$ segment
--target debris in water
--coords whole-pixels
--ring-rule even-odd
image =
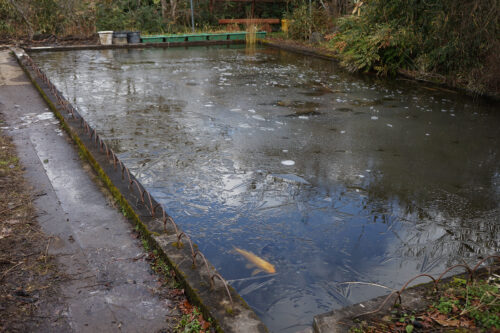
[[[285,160],[281,161],[281,164],[287,166],[291,166],[295,165],[295,162],[292,160]]]
[[[276,179],[286,182],[288,182],[298,184],[303,184],[307,185],[311,184],[308,181],[301,177],[293,174],[273,174],[272,176]]]
[[[394,126],[391,124],[386,124],[387,126],[392,128]]]
[[[264,119],[263,117],[259,115],[255,115],[251,117],[253,118],[260,121],[265,121],[265,117]]]
[[[347,131],[343,130],[339,132],[342,134],[347,133],[345,132]]]
[[[378,117],[377,116],[373,116],[372,115],[371,120],[378,120]]]

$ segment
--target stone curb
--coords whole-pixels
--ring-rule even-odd
[[[351,327],[353,327],[361,320],[366,320],[369,322],[371,317],[379,319],[386,315],[391,315],[391,310],[395,310],[394,303],[397,299],[396,294],[392,297],[384,304],[388,295],[384,295],[359,303],[315,316],[313,322],[313,333],[349,333]],[[401,294],[401,297],[399,309],[404,308],[417,312],[424,311],[428,306],[430,302],[423,297],[434,289],[434,282],[432,282],[418,284],[407,289]],[[479,269],[475,274],[475,278],[480,277],[489,276],[493,272],[499,273],[500,269],[496,266],[490,266]],[[468,273],[460,273],[442,279],[438,285],[446,284],[457,278],[468,279]],[[382,308],[375,313],[368,313],[378,308]],[[360,319],[356,320],[357,316]]]
[[[179,42],[145,43],[135,44],[113,45],[85,45],[51,46],[29,47],[25,47],[24,50],[28,52],[59,51],[84,50],[96,50],[119,49],[133,49],[156,48],[182,47],[197,46],[227,45],[240,44],[245,44],[245,40],[229,40],[225,41],[195,41]]]

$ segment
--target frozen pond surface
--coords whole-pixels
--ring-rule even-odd
[[[346,74],[331,62],[272,49],[259,49],[253,53],[237,46],[132,50],[77,51],[32,54],[52,81],[111,145],[130,169],[199,245],[208,258],[274,332],[292,332],[309,326],[314,315],[383,294],[385,290],[367,286],[341,283],[353,281],[372,282],[396,288],[418,273],[439,273],[448,265],[500,250],[500,113],[495,107],[450,93],[402,80],[390,82]],[[277,273],[256,272],[236,248],[251,252],[272,264]]]

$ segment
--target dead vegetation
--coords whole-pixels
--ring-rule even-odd
[[[35,211],[32,204],[33,195],[28,189],[23,178],[23,169],[18,160],[14,146],[9,138],[0,133],[0,313],[0,332],[53,331],[63,331],[66,326],[63,316],[63,306],[59,296],[58,283],[62,278],[57,269],[54,258],[48,255],[48,250],[50,238],[41,231],[36,221]]]

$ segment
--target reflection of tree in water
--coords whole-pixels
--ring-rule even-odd
[[[409,226],[409,233],[404,236],[398,251],[402,256],[423,258],[421,270],[424,271],[437,261],[444,260],[449,265],[466,258],[476,258],[480,255],[491,254],[500,250],[500,244],[499,201],[495,176],[498,172],[497,156],[488,153],[482,161],[480,171],[477,167],[477,159],[472,162],[465,159],[463,172],[455,180],[461,187],[451,187],[444,184],[434,184],[430,187],[408,189],[408,183],[396,183],[387,181],[383,172],[383,168],[379,166],[382,172],[371,180],[366,187],[368,197],[367,206],[376,206],[381,202],[388,202],[393,204],[387,209],[377,209],[371,212],[383,223],[391,224],[394,219]],[[402,208],[397,216],[393,216],[395,206]],[[480,182],[473,180],[475,174],[481,174]]]

